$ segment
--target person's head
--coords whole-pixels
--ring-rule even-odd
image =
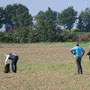
[[[79,46],[79,42],[76,42],[75,45],[78,46]]]

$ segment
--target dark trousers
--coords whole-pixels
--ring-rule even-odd
[[[81,57],[75,57],[75,59],[77,67],[77,73],[79,74],[83,74],[82,70],[81,61]]]
[[[17,66],[18,56],[14,56],[16,57],[12,60],[11,67],[13,72],[16,73],[17,69]]]

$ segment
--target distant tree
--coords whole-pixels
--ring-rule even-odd
[[[90,32],[90,8],[86,8],[85,11],[82,11],[79,16],[78,19],[77,28],[81,30],[79,31],[83,31]]]
[[[16,15],[18,22],[20,28],[23,27],[31,26],[33,23],[32,22],[33,18],[32,17],[30,13],[29,15],[29,12],[28,8],[20,4],[19,3],[17,10]],[[16,26],[18,26],[17,24]]]
[[[0,7],[0,27],[1,29],[4,23],[4,11],[2,7]]]
[[[42,11],[41,11],[37,14],[35,18],[36,22],[36,26],[38,37],[40,41],[50,41],[50,42],[55,40],[55,37],[56,33],[55,35],[56,31],[56,24],[57,16],[57,12],[56,12],[52,10],[50,9],[52,8],[48,8],[48,10],[44,12]]]
[[[57,12],[50,9],[52,8],[48,7],[48,9],[45,13],[45,19],[46,19],[52,22],[52,23],[55,22],[56,24],[57,18]]]
[[[83,11],[82,11],[79,16],[78,19],[77,27],[79,30],[80,31],[85,31],[85,23],[83,22],[84,20],[84,16],[85,16]]]
[[[32,17],[30,13],[29,15],[29,11],[27,7],[20,4],[16,4],[12,5],[8,5],[5,9],[5,15],[6,13],[5,17],[6,15],[5,20],[5,27],[8,29],[14,29],[18,28],[25,27],[32,25]]]
[[[40,11],[35,17],[36,23],[37,37],[39,40],[39,41],[43,41],[43,42],[47,40],[47,33],[48,29],[47,28],[45,19],[45,15],[43,11]]]
[[[16,11],[17,5],[14,6],[14,7],[11,5],[7,5],[7,7],[5,9],[5,26],[6,30],[13,29],[14,25],[13,19],[16,15]],[[14,10],[14,8],[15,8],[15,9]]]
[[[45,17],[48,22],[47,21],[48,34],[48,41],[55,41],[56,37],[56,28],[57,24],[56,26],[57,20],[57,12],[52,10],[50,9],[52,8],[48,8],[48,9],[45,13]]]
[[[61,12],[61,13],[58,14],[58,23],[63,26],[64,26],[65,29],[67,29],[71,30],[72,29],[77,18],[77,12],[73,9],[72,5],[71,7],[69,7]]]

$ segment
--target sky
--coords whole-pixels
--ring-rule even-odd
[[[74,10],[75,10],[80,13],[82,10],[85,10],[85,8],[90,7],[90,0],[0,0],[0,7],[5,7],[10,4],[12,5],[16,3],[19,4],[19,3],[26,6],[29,10],[29,13],[33,16],[37,15],[40,10],[44,11],[48,10],[48,6],[49,7],[53,10],[59,12],[60,12],[69,7],[69,6],[73,6]]]
[[[43,10],[41,11],[45,11],[48,10],[48,6],[49,7],[53,10],[60,13],[62,11],[70,6],[73,6],[74,10],[78,12],[78,14],[83,10],[84,11],[87,7],[90,8],[90,0],[0,0],[0,7],[6,8],[5,7],[10,4],[12,5],[15,4],[21,4],[25,6],[29,9],[29,13],[33,16],[37,15],[39,12],[39,11]],[[2,29],[3,31],[3,28]]]

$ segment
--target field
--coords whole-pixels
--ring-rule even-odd
[[[37,43],[33,44],[33,43],[31,44],[0,44],[0,82],[0,90],[90,90],[90,60],[89,60],[87,55],[86,54],[90,48],[89,46],[88,48],[89,43],[81,43],[80,46],[82,46],[85,50],[86,52],[83,58],[82,57],[82,61],[83,75],[79,75],[75,74],[76,72],[76,66],[73,55],[70,53],[70,49],[74,46],[74,43]],[[13,52],[19,54],[19,60],[17,64],[18,68],[18,69],[17,73],[12,73],[12,72],[7,74],[3,73],[4,67],[4,62],[6,57],[4,55],[5,53],[8,53]],[[9,62],[10,64],[10,61]]]

